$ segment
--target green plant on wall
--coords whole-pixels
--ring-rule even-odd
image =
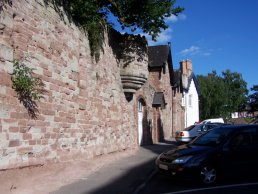
[[[83,30],[88,37],[91,55],[98,63],[100,56],[100,52],[103,51],[104,33],[107,23],[105,19],[105,14],[101,12],[101,8],[97,0],[68,0],[70,1],[64,0],[44,0],[46,5],[52,4],[59,15],[61,19],[65,20],[65,16],[67,16],[69,20],[73,22]]]
[[[43,98],[43,93],[45,93],[44,84],[41,79],[34,76],[33,71],[34,69],[27,66],[28,65],[25,64],[30,62],[30,56],[26,56],[20,60],[17,60],[17,59],[13,61],[13,68],[14,66],[13,72],[11,75],[12,85],[13,83],[12,88],[16,91],[19,100],[24,106],[27,110],[30,117],[33,118],[37,118],[38,108],[36,101],[41,100],[39,99]]]

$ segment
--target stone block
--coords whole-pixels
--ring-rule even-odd
[[[10,47],[2,44],[0,44],[0,60],[9,61],[13,61],[14,57],[13,52],[13,48]]]
[[[9,143],[9,147],[16,147],[21,145],[21,144],[20,140],[10,140]]]

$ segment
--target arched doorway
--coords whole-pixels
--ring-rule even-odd
[[[141,99],[139,99],[138,102],[138,144],[141,145],[143,144],[143,117],[144,111],[143,107],[144,105],[144,101]]]

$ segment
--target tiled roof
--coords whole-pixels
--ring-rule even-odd
[[[158,46],[149,46],[148,49],[149,67],[163,67],[166,63],[168,60],[169,55],[170,51],[170,49],[169,45],[160,45]]]
[[[194,83],[198,94],[200,97],[200,87],[199,89],[198,81],[194,73],[191,73],[190,77],[188,79],[188,85],[186,89],[188,91],[190,87],[191,80],[193,80]]]
[[[190,76],[188,78],[187,82],[187,86],[185,87],[183,87],[182,82],[182,77],[181,72],[180,70],[176,70],[175,72],[174,70],[173,84],[173,88],[178,88],[179,86],[179,88],[184,90],[187,91],[189,90],[192,79],[194,83],[198,94],[200,97],[200,90],[197,79],[194,73],[192,72]]]

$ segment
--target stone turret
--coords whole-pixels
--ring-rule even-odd
[[[143,84],[147,81],[148,75],[148,63],[147,46],[147,42],[145,38],[139,35],[138,36],[126,34],[121,34],[113,30],[111,32],[113,35],[112,39],[113,39],[111,46],[115,46],[116,54],[119,61],[120,69],[120,74],[123,87],[126,98],[129,100],[133,97],[133,95],[137,90],[141,88]],[[113,42],[115,36],[116,42]]]

